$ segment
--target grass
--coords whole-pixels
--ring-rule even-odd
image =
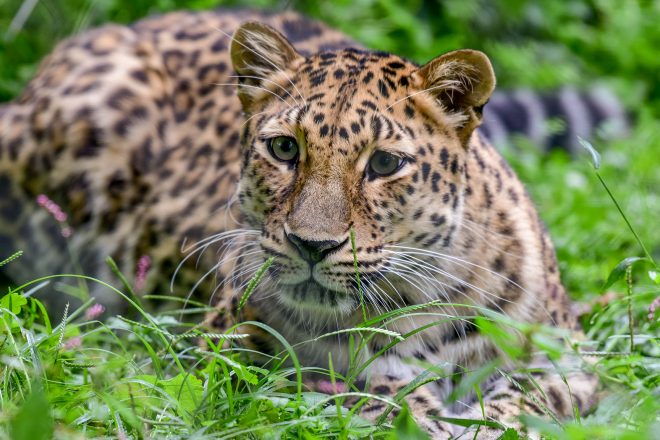
[[[502,86],[521,85],[549,88],[562,84],[588,85],[594,76],[616,90],[635,115],[635,128],[627,139],[596,143],[602,159],[596,172],[588,154],[574,159],[559,151],[544,157],[523,139],[504,153],[530,190],[556,244],[563,280],[582,310],[582,321],[592,353],[590,366],[601,378],[603,398],[594,412],[559,424],[527,416],[523,422],[555,439],[655,438],[660,426],[660,346],[658,335],[660,312],[650,317],[648,308],[660,295],[658,214],[660,210],[660,166],[657,153],[660,145],[660,80],[657,76],[660,10],[655,2],[627,2],[625,8],[603,0],[538,1],[534,6],[515,0],[494,3],[476,0],[416,1],[403,3],[392,0],[344,0],[333,2],[296,2],[295,7],[339,27],[371,47],[388,50],[422,61],[453,47],[475,47],[492,55]],[[164,296],[136,297],[127,283],[119,289],[108,284],[112,280],[95,280],[130,304],[126,316],[98,316],[99,308],[89,299],[56,323],[33,295],[57,290],[59,277],[40,278],[36,272],[34,281],[24,286],[6,285],[0,296],[0,438],[22,439],[131,438],[306,438],[423,438],[404,407],[394,421],[371,424],[343,405],[349,398],[362,404],[377,397],[360,393],[353,384],[357,376],[373,359],[360,357],[360,347],[390,320],[427,312],[424,307],[412,307],[366,321],[348,332],[353,346],[351,368],[344,377],[332,370],[311,369],[296,360],[296,349],[282,339],[282,351],[257,366],[249,361],[250,351],[236,344],[241,334],[206,334],[189,315],[206,311],[206,304],[193,303],[182,312],[180,299]],[[34,71],[37,61],[52,47],[53,39],[105,21],[129,22],[149,13],[185,7],[206,8],[218,3],[212,0],[135,2],[74,0],[39,4],[18,33],[8,31],[15,14],[0,15],[0,99],[16,96]],[[556,356],[561,349],[547,343],[555,331],[506,321],[502,317],[486,315],[479,328],[497,341],[511,325],[530,337],[530,347],[520,347],[510,355],[522,359],[534,348]],[[310,370],[333,383],[345,381],[347,390],[333,397],[310,391],[300,378]],[[428,366],[428,370],[388,404],[400,407],[402,394],[432,378],[449,374],[440,366]],[[495,371],[497,364],[469,373],[458,388],[459,393],[472,390],[477,379]],[[3,250],[3,255],[18,254],[0,263],[0,273],[22,250]],[[153,312],[149,303],[170,303],[169,312]],[[8,0],[9,11],[17,12],[23,1]],[[281,9],[283,2],[263,1],[254,3]],[[260,280],[256,276],[244,294],[245,299]],[[411,335],[392,334],[392,344]],[[87,292],[75,288],[69,293],[84,298]],[[516,438],[520,433],[508,431],[505,438]],[[209,349],[197,349],[200,338]],[[438,316],[438,321],[461,318]]]

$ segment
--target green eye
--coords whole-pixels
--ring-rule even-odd
[[[371,157],[369,161],[367,174],[370,179],[388,176],[394,173],[401,168],[405,161],[404,159],[399,156],[384,151],[378,150]]]
[[[294,138],[285,136],[277,136],[279,137],[272,138],[268,140],[268,148],[270,153],[277,159],[284,162],[292,162],[296,160],[299,153],[299,148]]]

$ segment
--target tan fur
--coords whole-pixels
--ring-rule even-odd
[[[515,366],[494,342],[477,331],[471,319],[482,310],[496,311],[515,320],[571,329],[575,326],[559,276],[552,245],[522,184],[497,152],[474,131],[496,81],[486,55],[468,49],[445,54],[420,67],[393,55],[344,48],[354,45],[342,35],[292,13],[271,16],[252,12],[178,13],[141,21],[132,27],[110,26],[85,33],[59,45],[20,98],[0,109],[0,237],[1,249],[23,248],[28,256],[12,266],[18,279],[43,271],[68,271],[80,266],[86,274],[111,279],[103,258],[110,254],[131,279],[137,259],[146,254],[153,263],[144,290],[165,293],[177,265],[184,260],[173,285],[178,295],[202,292],[216,301],[219,313],[208,322],[221,330],[231,325],[242,287],[269,255],[276,259],[245,308],[241,318],[265,322],[298,346],[305,366],[325,366],[330,351],[338,371],[348,367],[347,339],[342,335],[306,342],[326,333],[351,328],[362,322],[349,235],[354,231],[367,313],[371,316],[408,305],[439,301],[415,316],[391,320],[386,328],[404,334],[427,324],[429,328],[386,350],[367,370],[371,391],[392,395],[431,365],[451,365],[449,377],[499,358],[507,369]],[[571,390],[552,371],[535,378],[547,394],[525,393],[500,377],[483,384],[487,416],[508,425],[522,412],[543,413],[543,404],[560,416],[571,416],[572,406],[587,407],[595,386],[593,377],[576,370],[565,374]],[[447,408],[442,402],[456,384],[440,378],[405,397],[419,423],[437,439],[460,434],[463,430],[438,421],[437,416],[481,417],[473,395]],[[68,240],[58,235],[60,227],[33,200],[43,192],[62,206],[75,233]],[[373,177],[367,164],[378,150],[407,159],[392,176]],[[337,242],[332,252],[312,266],[302,258],[291,236],[310,242]],[[280,162],[269,150],[269,139],[279,136],[293,137],[301,153],[295,163]],[[254,331],[248,344],[262,351],[278,350],[266,333]],[[379,335],[369,343],[365,355],[381,351],[392,339]],[[375,419],[379,413],[372,405],[363,410],[365,417]],[[529,361],[547,368],[548,362],[540,356]],[[511,329],[512,344],[525,338]],[[100,288],[92,291],[112,303]],[[71,263],[62,258],[72,249]],[[277,29],[289,34],[292,44]]]

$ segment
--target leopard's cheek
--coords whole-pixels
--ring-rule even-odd
[[[362,215],[365,227],[373,246],[381,247],[383,245],[398,243],[407,236],[410,229],[414,229],[414,225],[409,222],[411,201],[411,191],[415,186],[410,175],[393,182],[385,182],[373,184],[365,187],[362,206]]]
[[[264,227],[269,223],[269,218],[277,215],[287,204],[295,177],[295,171],[285,171],[273,165],[271,161],[264,157],[259,152],[254,152],[248,160],[241,177],[239,188],[239,199],[243,212],[252,225],[258,227]]]

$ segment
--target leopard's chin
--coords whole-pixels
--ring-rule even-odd
[[[309,315],[330,314],[346,315],[352,312],[356,308],[356,303],[355,299],[345,292],[332,289],[325,287],[310,278],[309,280],[296,284],[280,285],[278,295],[280,302],[290,308]]]

